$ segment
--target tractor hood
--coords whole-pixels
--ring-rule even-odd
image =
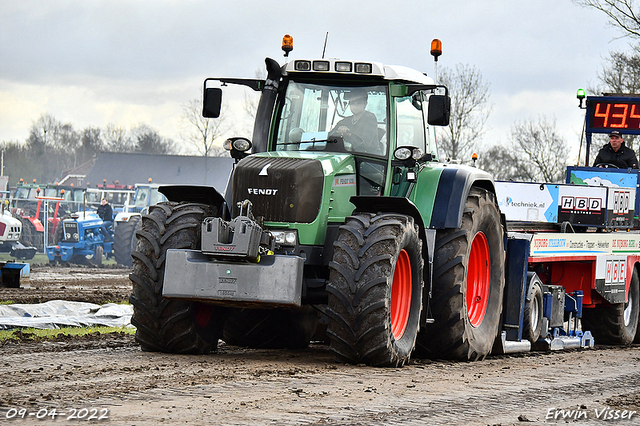
[[[355,163],[352,155],[346,154],[299,152],[265,152],[246,157],[237,164],[234,174],[233,185],[233,200],[237,202],[247,199],[252,202],[254,216],[262,217],[265,221],[287,223],[311,223],[318,220],[320,214],[331,200],[330,192],[335,178],[342,175],[353,176],[351,195],[355,195]],[[234,204],[233,217],[238,215],[238,207]],[[352,210],[352,205],[348,210]]]

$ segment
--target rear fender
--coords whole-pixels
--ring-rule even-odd
[[[453,166],[447,166],[441,173],[431,218],[430,228],[434,229],[453,228],[460,228],[465,205],[471,186],[482,187],[495,195],[495,188],[492,176],[484,171],[469,167],[461,166],[457,167]]]

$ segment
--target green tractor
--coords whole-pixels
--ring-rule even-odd
[[[216,349],[220,338],[228,344],[259,348],[304,347],[311,341],[328,341],[337,361],[378,366],[403,366],[411,356],[471,360],[484,359],[491,351],[500,327],[504,286],[504,225],[496,203],[493,179],[489,174],[474,168],[440,162],[436,144],[436,127],[449,124],[449,90],[422,73],[405,67],[383,65],[379,63],[336,60],[294,60],[282,66],[268,57],[266,80],[221,78],[204,80],[204,117],[218,117],[223,91],[213,83],[245,85],[261,93],[252,140],[234,137],[225,142],[237,161],[225,195],[207,187],[171,186],[160,188],[169,201],[152,206],[144,216],[133,256],[133,323],[137,328],[136,338],[143,350],[177,353],[207,353]]]

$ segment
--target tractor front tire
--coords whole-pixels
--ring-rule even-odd
[[[96,246],[95,251],[93,262],[94,265],[98,267],[102,267],[103,263],[103,258],[104,250],[103,246],[98,245],[100,246]]]
[[[634,267],[629,290],[628,300],[626,303],[622,303],[607,305],[598,305],[593,308],[583,308],[582,329],[586,331],[591,331],[596,343],[619,345],[628,345],[640,339],[638,331],[640,280],[639,281],[638,269]]]
[[[133,284],[133,293],[130,299],[134,309],[132,320],[132,324],[137,327],[136,340],[144,351],[175,353],[204,354],[216,350],[218,341],[221,336],[224,323],[225,310],[208,304],[164,298],[162,294],[166,251],[170,249],[199,249],[201,245],[201,224],[205,217],[214,216],[216,212],[205,204],[163,202],[150,207],[149,213],[142,216],[142,227],[138,234],[137,250],[132,252],[133,268],[130,278]]]
[[[113,248],[115,256],[116,263],[125,266],[132,266],[133,262],[131,254],[136,248],[136,244],[137,240],[135,232],[141,228],[141,216],[131,216],[128,221],[118,222],[115,227]]]
[[[331,349],[338,361],[356,364],[363,363],[373,366],[384,366],[399,367],[408,362],[415,345],[422,306],[423,270],[422,243],[412,217],[399,214],[379,214],[361,213],[348,217],[344,225],[340,226],[330,267],[330,281],[327,286],[328,296],[327,314],[329,321],[327,332]]]
[[[504,286],[504,273],[505,257],[502,226],[494,195],[485,189],[472,187],[467,198],[460,228],[439,230],[436,237],[431,311],[435,322],[427,325],[417,338],[418,355],[436,359],[482,360],[490,353],[499,330],[501,317]]]

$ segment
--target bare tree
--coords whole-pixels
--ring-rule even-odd
[[[178,151],[173,140],[171,139],[160,136],[157,131],[145,124],[141,124],[131,129],[131,133],[134,135],[134,139],[136,142],[136,152],[151,154],[176,154]]]
[[[231,130],[231,126],[226,123],[226,107],[222,107],[219,117],[217,119],[202,117],[202,99],[194,99],[183,105],[182,121],[186,124],[184,133],[181,137],[196,148],[200,155],[205,156],[217,156],[226,155],[226,152],[220,143],[217,147],[215,141]]]
[[[64,124],[49,114],[43,114],[33,124],[30,130],[30,134],[26,142],[30,149],[37,155],[44,154],[48,148],[63,148],[67,147],[74,148],[74,138],[77,142],[78,137],[73,130],[72,125],[68,123]]]
[[[248,116],[252,119],[255,119],[257,108],[259,102],[259,98],[253,90],[249,89],[245,89],[244,92],[243,107]],[[266,79],[266,71],[263,69],[257,68],[254,74],[256,79]]]
[[[527,120],[515,123],[512,127],[510,135],[510,143],[508,147],[494,146],[480,155],[480,167],[493,174],[495,179],[538,182],[559,182],[563,181],[568,155],[568,149],[565,142],[556,129],[555,120],[551,121],[541,116],[537,121],[533,120]]]
[[[127,133],[126,129],[113,123],[108,123],[106,127],[102,133],[105,149],[110,152],[135,152],[135,144],[132,139]]]
[[[567,145],[556,129],[555,118],[551,123],[544,117],[540,117],[537,122],[532,120],[519,122],[512,127],[511,136],[512,145],[516,147],[516,155],[523,160],[523,166],[533,181],[550,182],[561,182],[564,176],[568,155]]]
[[[80,165],[93,158],[103,149],[104,143],[102,139],[101,128],[87,127],[82,132],[80,143],[80,145],[76,152],[76,156]]]
[[[456,160],[467,158],[476,145],[480,142],[487,119],[491,111],[491,107],[489,103],[489,84],[483,81],[481,73],[473,66],[459,64],[455,66],[455,71],[445,68],[441,70],[439,75],[440,83],[444,84],[449,88],[451,97],[451,112],[450,123],[441,136],[440,147],[445,158]]]
[[[62,123],[49,114],[43,114],[31,126],[29,136],[24,143],[16,142],[4,142],[0,145],[5,155],[5,173],[16,179],[22,178],[29,182],[35,178],[37,182],[54,182],[59,180],[62,172],[90,160],[102,150],[113,152],[137,152],[159,154],[177,154],[178,150],[173,140],[160,136],[157,131],[144,124],[137,125],[128,132],[123,128],[110,122],[104,129],[96,127],[88,127],[79,132],[75,131],[72,123]]]
[[[76,159],[77,149],[80,143],[80,136],[73,128],[71,123],[62,123],[49,114],[43,114],[31,127],[29,136],[26,141],[26,156],[33,165],[25,172],[40,181],[47,181],[52,177],[56,177],[64,170],[77,165]]]
[[[632,52],[610,52],[609,58],[605,60],[606,65],[598,72],[598,77],[599,83],[597,87],[589,90],[595,93],[616,93],[635,94],[640,93],[640,46],[631,46]]]
[[[477,167],[486,171],[492,175],[497,180],[530,181],[534,181],[534,176],[532,176],[529,169],[523,164],[523,160],[515,149],[505,149],[500,146],[493,146],[486,150],[480,150]]]
[[[609,19],[610,25],[620,28],[629,37],[640,38],[640,12],[634,3],[634,0],[573,0],[576,4],[596,9],[604,13]]]

